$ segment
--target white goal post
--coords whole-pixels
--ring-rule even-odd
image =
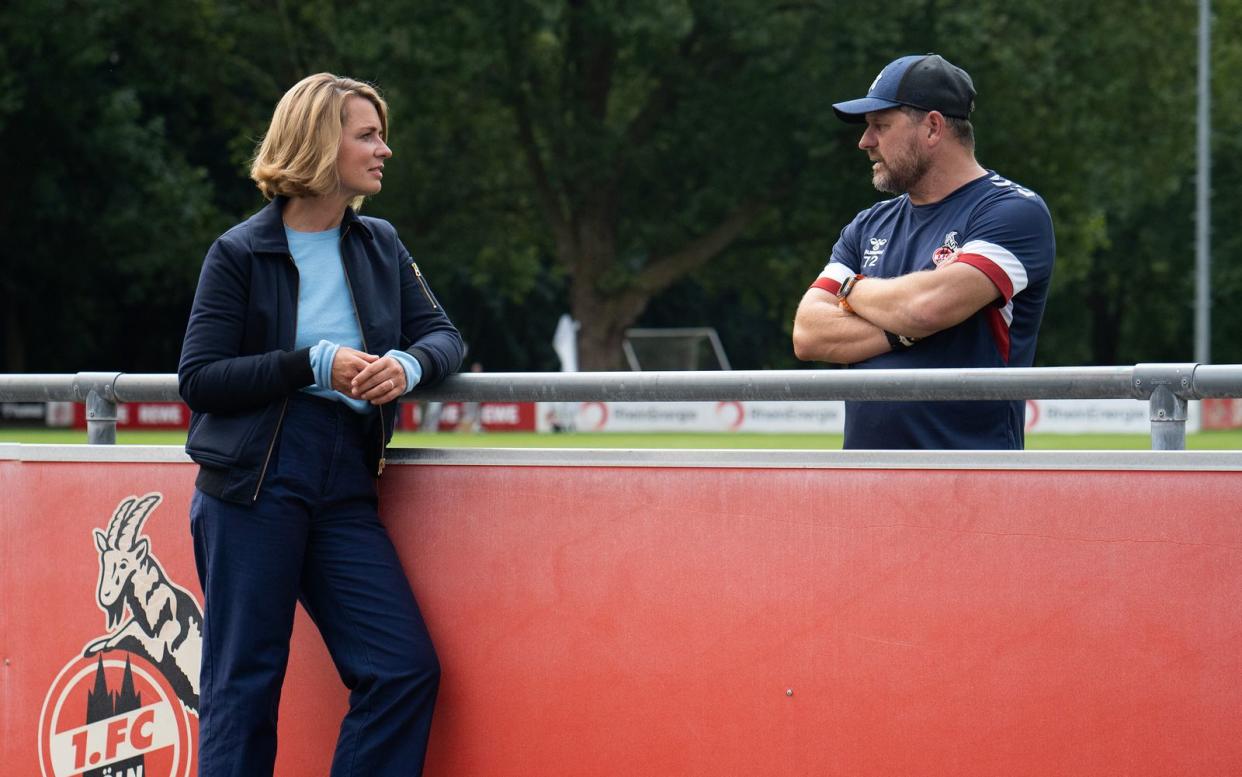
[[[681,328],[633,328],[626,330],[623,346],[623,350],[630,369],[636,371],[705,370],[732,370],[715,327],[685,327]]]

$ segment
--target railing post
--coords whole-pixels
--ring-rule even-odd
[[[1186,440],[1187,400],[1174,394],[1172,389],[1166,385],[1158,385],[1149,399],[1151,430],[1151,450],[1186,450]]]
[[[1186,422],[1188,414],[1188,399],[1194,395],[1193,376],[1197,363],[1182,364],[1139,364],[1134,367],[1134,387],[1137,395],[1148,399],[1151,428],[1151,446],[1153,450],[1186,450]]]
[[[83,401],[86,407],[87,429],[87,443],[109,445],[116,443],[117,404],[115,390],[115,381],[122,373],[102,373],[82,372],[74,377],[73,390],[76,401]]]

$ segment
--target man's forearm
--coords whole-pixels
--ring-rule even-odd
[[[916,272],[895,278],[866,278],[855,283],[848,298],[849,305],[857,315],[881,329],[911,337],[925,337],[960,323],[997,298],[998,290],[985,274],[967,264],[950,264],[934,270]]]
[[[819,289],[810,289],[804,297],[798,309],[794,324],[793,341],[795,355],[803,361],[820,361],[844,364],[852,364],[889,351],[891,347],[883,330],[856,315],[849,314],[839,308],[833,296]]]

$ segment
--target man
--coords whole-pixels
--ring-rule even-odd
[[[864,98],[835,104],[834,111],[843,121],[867,124],[858,145],[872,161],[872,181],[877,189],[897,195],[862,212],[841,232],[829,262],[799,305],[792,335],[798,359],[842,363],[858,369],[1031,366],[1053,264],[1054,238],[1049,211],[1039,195],[981,167],[975,159],[973,129],[969,121],[976,93],[968,73],[935,54],[901,57],[883,69]],[[1025,402],[846,402],[845,448],[1022,449]]]

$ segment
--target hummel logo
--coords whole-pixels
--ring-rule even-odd
[[[889,239],[869,237],[870,249],[864,250],[863,255],[863,267],[868,268],[876,266],[881,256]]]

